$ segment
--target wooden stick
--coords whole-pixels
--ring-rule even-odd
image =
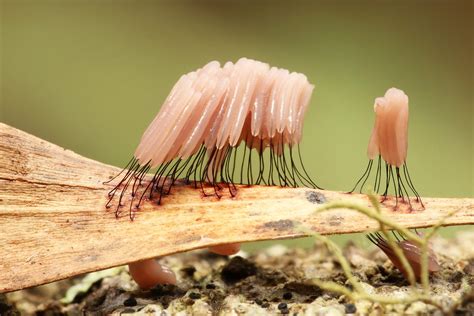
[[[370,205],[365,195],[316,190],[305,188],[289,188],[258,186],[239,186],[237,195],[234,199],[224,192],[220,200],[214,197],[204,197],[199,189],[184,185],[178,185],[160,206],[146,200],[133,222],[128,217],[128,210],[124,211],[125,216],[116,219],[113,211],[106,210],[107,193],[113,185],[103,185],[104,181],[117,174],[119,169],[81,156],[16,129],[0,123],[0,293],[46,283],[83,273],[125,264],[131,262],[226,243],[303,237],[304,233],[295,228],[293,221],[297,221],[322,234],[336,234],[360,232],[378,228],[378,223],[356,212],[344,209],[314,214],[321,202],[342,200]],[[405,212],[383,209],[384,214],[405,227],[428,227],[453,210],[459,211],[454,216],[446,220],[446,225],[474,224],[473,199],[424,198],[426,211]]]

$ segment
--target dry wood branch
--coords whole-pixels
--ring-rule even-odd
[[[146,201],[133,222],[125,216],[116,220],[113,212],[105,209],[107,193],[112,186],[101,183],[117,173],[119,169],[81,156],[11,127],[0,123],[0,272],[0,293],[45,283],[87,272],[124,264],[130,262],[225,243],[302,237],[306,235],[294,226],[293,221],[297,221],[321,234],[335,234],[359,232],[378,228],[378,223],[355,211],[344,209],[313,214],[322,201],[345,201],[370,206],[368,198],[364,195],[300,188],[289,188],[254,186],[240,186],[236,197],[232,198],[226,193],[220,201],[213,197],[203,197],[200,191],[189,186],[178,185],[164,201],[164,205],[158,206]],[[426,211],[404,212],[382,208],[382,214],[404,227],[410,228],[431,226],[451,211],[456,210],[456,214],[445,221],[446,225],[474,224],[473,199],[423,198],[426,206]]]

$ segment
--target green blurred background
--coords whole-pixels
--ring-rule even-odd
[[[410,97],[409,165],[414,182],[422,195],[444,197],[473,197],[473,9],[471,1],[205,1],[15,1],[1,1],[1,121],[91,158],[122,167],[132,154],[142,133],[159,109],[160,105],[179,76],[203,65],[211,60],[234,61],[243,56],[264,61],[273,65],[305,73],[316,88],[306,120],[302,148],[308,170],[323,187],[335,190],[348,190],[362,173],[367,163],[366,148],[373,121],[373,100],[393,86],[403,89]],[[446,229],[443,234],[451,234],[453,229]],[[295,241],[302,246],[306,241]]]

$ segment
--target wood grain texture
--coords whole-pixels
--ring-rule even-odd
[[[294,228],[293,220],[301,222],[322,234],[335,234],[359,232],[377,228],[377,223],[356,212],[343,209],[314,214],[320,202],[342,200],[369,204],[367,197],[363,195],[299,188],[288,188],[257,186],[240,186],[236,197],[232,198],[227,193],[219,200],[214,197],[203,197],[200,191],[184,184],[178,185],[159,207],[146,200],[133,222],[126,216],[116,219],[113,211],[106,211],[107,193],[112,187],[101,183],[117,173],[119,169],[84,157],[6,125],[0,124],[0,293],[41,284],[134,261],[225,243],[301,237],[305,235]],[[430,226],[450,211],[458,210],[455,216],[447,220],[446,225],[474,224],[473,199],[424,198],[426,210],[413,212],[393,211],[384,208],[385,214],[402,225],[412,228]]]

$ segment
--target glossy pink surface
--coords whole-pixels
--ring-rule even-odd
[[[302,74],[272,67],[265,63],[241,57],[236,63],[228,62],[222,67],[217,61],[212,61],[200,69],[182,76],[175,85],[163,104],[160,111],[144,133],[134,156],[143,164],[150,162],[152,168],[176,158],[187,158],[196,153],[203,143],[209,152],[215,150],[225,150],[228,146],[236,147],[244,140],[249,148],[269,147],[270,143],[284,145],[289,144],[298,144],[301,140],[303,119],[311,97],[314,86],[309,83],[306,77]],[[281,152],[280,145],[273,148],[277,155]]]

